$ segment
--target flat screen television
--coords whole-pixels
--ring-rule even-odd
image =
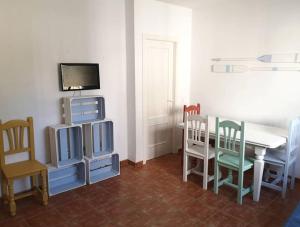
[[[62,91],[70,91],[83,90],[100,89],[99,68],[99,64],[93,63],[61,63],[60,66],[61,83],[61,87]]]

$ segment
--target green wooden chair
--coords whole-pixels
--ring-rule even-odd
[[[214,192],[218,195],[218,188],[224,184],[232,187],[238,190],[237,203],[242,204],[242,197],[251,191],[251,187],[243,188],[244,172],[252,168],[253,166],[253,162],[245,158],[245,139],[244,135],[245,127],[245,123],[241,121],[241,126],[234,122],[226,120],[226,121],[219,122],[219,118],[216,118],[216,130],[215,151]],[[224,167],[228,169],[228,174],[227,178],[220,180],[219,176],[220,172],[220,166]],[[238,171],[238,184],[233,184],[232,171]]]

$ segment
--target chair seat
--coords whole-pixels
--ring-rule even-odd
[[[46,169],[46,166],[35,160],[27,160],[29,161],[24,161],[16,163],[4,165],[2,169],[3,173],[6,177],[7,178],[16,178],[25,176],[34,175],[39,172]]]
[[[239,168],[239,157],[237,157],[232,155],[226,154],[222,154],[224,155],[220,155],[219,159],[219,163],[222,165],[223,164],[227,166],[231,166],[237,169]],[[253,164],[254,163],[245,158],[244,161],[244,165],[243,170],[247,170],[252,168]]]
[[[205,157],[204,148],[204,146],[194,145],[190,145],[186,151],[187,153],[192,155],[194,156],[198,156]],[[213,147],[209,146],[208,157],[208,159],[214,158],[215,156],[215,149]]]
[[[267,149],[266,155],[264,157],[264,161],[266,162],[273,163],[277,163],[283,165],[285,164],[286,160],[286,148],[284,147],[280,147],[282,148],[271,149]]]

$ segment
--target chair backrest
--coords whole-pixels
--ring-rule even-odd
[[[300,149],[300,117],[297,118],[293,120],[292,121],[289,128],[289,133],[287,147],[287,159],[285,160],[296,157]]]
[[[12,120],[2,124],[0,120],[0,158],[1,164],[0,166],[4,166],[6,162],[5,159],[6,156],[20,154],[18,153],[28,152],[29,157],[30,161],[35,159],[34,136],[33,121],[32,117],[28,117],[26,121],[22,120]]]
[[[190,115],[199,115],[200,113],[200,105],[199,103],[195,105],[189,105],[191,106],[184,105],[183,112],[183,121],[185,121],[185,117],[187,113],[188,117]]]
[[[209,134],[208,117],[203,117],[199,115],[188,115],[188,113],[186,113],[184,125],[184,145],[185,149],[187,148],[189,144],[204,146],[207,149],[209,145]],[[204,137],[201,137],[201,134],[204,132]],[[208,152],[208,149],[204,150]]]
[[[243,166],[245,153],[245,139],[244,135],[245,131],[245,123],[241,121],[241,125],[238,124],[232,121],[227,120],[220,122],[219,118],[217,116],[216,121],[216,129],[215,150],[216,154],[215,156],[218,161],[220,153],[227,154],[239,157],[240,162],[240,166]],[[222,138],[222,143],[221,141]]]

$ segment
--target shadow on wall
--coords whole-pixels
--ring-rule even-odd
[[[45,127],[43,131],[45,142],[45,157],[46,163],[49,163],[51,161],[50,158],[50,144],[49,133],[49,129],[47,126],[46,129]]]
[[[60,114],[60,122],[64,122],[64,113],[63,102],[63,98],[59,99],[59,107],[58,107]]]
[[[135,110],[136,106],[135,101],[135,65],[134,42],[134,0],[126,0],[125,3],[126,37],[126,56],[127,66],[126,64],[127,70],[127,107],[128,105],[127,112],[127,124],[131,127],[127,127],[128,141],[128,159],[132,161],[136,162],[136,114]]]

